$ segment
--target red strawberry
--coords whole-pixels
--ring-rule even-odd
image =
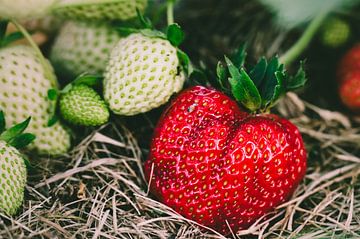
[[[338,80],[341,82],[345,78],[346,74],[352,71],[356,70],[360,70],[360,43],[358,44],[347,52],[347,53],[342,59],[339,65],[338,72]]]
[[[339,89],[339,94],[343,104],[353,111],[358,112],[360,111],[360,69],[356,70],[354,70],[347,73],[345,77],[342,78]]]
[[[186,217],[212,228],[226,235],[247,227],[260,217],[289,198],[305,174],[306,168],[306,153],[300,133],[292,123],[275,115],[265,114],[249,114],[241,110],[235,101],[221,92],[214,89],[197,86],[183,92],[175,99],[164,113],[155,130],[148,159],[145,163],[144,170],[152,193],[161,201]],[[245,106],[254,110],[263,110],[274,103],[280,94],[286,91],[283,79],[287,79],[282,67],[276,59],[268,63],[262,60],[252,72],[253,82],[243,69],[240,70],[227,60],[231,77],[230,82],[235,97]],[[289,89],[305,80],[297,74],[297,80],[287,83]],[[219,67],[218,72],[222,79],[226,78],[224,68]],[[245,99],[243,95],[250,96]],[[255,84],[259,85],[257,90]]]

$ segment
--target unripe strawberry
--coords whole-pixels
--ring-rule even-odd
[[[355,112],[360,112],[360,69],[358,70],[349,72],[343,79],[340,84],[339,90],[339,94],[342,101],[345,106],[346,106],[351,110]]]
[[[105,103],[100,96],[95,90],[90,87],[86,85],[81,84],[73,86],[68,92],[61,95],[60,102],[60,111],[63,118],[70,123],[75,125],[88,126],[98,126],[104,124],[108,121],[109,117],[109,112],[107,107]]]
[[[1,0],[0,3],[0,14],[1,18],[4,18],[13,19],[11,18],[27,20],[25,19],[31,19],[46,15],[49,13],[51,8],[56,1],[57,0]]]
[[[136,17],[136,9],[143,13],[147,5],[147,0],[115,0],[117,1],[111,0],[60,0],[58,4],[55,6],[54,11],[55,14],[68,18],[78,19],[97,20],[103,19],[114,20],[127,20]]]
[[[17,149],[11,146],[4,141],[0,140],[0,211],[3,211],[8,214],[12,215],[16,213],[18,209],[21,205],[23,201],[24,195],[24,188],[26,183],[27,173],[25,164],[23,158]]]
[[[24,147],[30,143],[35,139],[34,135],[27,133],[23,133],[26,129],[30,121],[30,118],[6,130],[6,124],[3,111],[0,111],[0,212],[4,212],[10,215],[15,214],[21,205],[24,197],[24,190],[26,182],[27,174],[25,162],[23,157],[18,150],[19,149]]]
[[[167,40],[145,36],[140,33],[130,35],[119,42],[112,52],[109,63],[105,72],[104,87],[104,97],[110,108],[115,113],[121,115],[133,115],[149,111],[167,102],[172,95],[182,89],[185,79],[177,54],[177,49]]]
[[[350,33],[350,27],[348,23],[338,18],[330,18],[325,24],[321,32],[321,40],[324,45],[335,48],[340,46],[344,44],[349,39]]]
[[[58,71],[63,74],[64,72],[70,76],[73,77],[77,76],[85,72],[92,74],[101,74],[105,69],[110,53],[112,49],[120,39],[119,33],[105,24],[97,23],[73,22],[67,22],[61,29],[52,48],[50,59]]]
[[[52,103],[47,99],[47,93],[49,89],[57,87],[57,82],[54,82],[46,76],[44,66],[41,64],[38,56],[33,49],[27,46],[17,45],[0,49],[0,106],[7,115],[6,119],[7,125],[12,125],[25,119],[29,116],[32,116],[32,120],[28,128],[29,132],[37,135],[37,138],[31,146],[31,148],[35,148],[39,153],[54,155],[65,153],[70,148],[70,135],[59,122],[48,128],[48,122],[51,117],[50,111]],[[52,75],[51,78],[56,80],[56,76]]]

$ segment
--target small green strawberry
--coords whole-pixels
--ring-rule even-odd
[[[351,30],[349,24],[345,21],[339,18],[333,18],[329,19],[324,25],[321,32],[321,39],[322,43],[326,46],[335,48],[340,46],[346,43],[350,36]]]
[[[68,18],[79,19],[98,20],[102,19],[113,20],[127,20],[136,17],[136,12],[137,8],[140,12],[144,12],[147,6],[147,0],[86,0],[60,0],[53,10],[56,15],[62,16]]]
[[[84,84],[75,85],[67,92],[61,95],[59,103],[61,116],[67,121],[72,124],[76,125],[89,126],[98,126],[104,124],[108,121],[109,117],[109,111],[104,101],[96,91],[90,87]]]
[[[30,118],[21,123],[16,125],[5,131],[5,124],[4,113],[0,110],[0,211],[10,215],[14,215],[22,204],[24,196],[24,189],[26,184],[27,174],[25,162],[23,157],[17,148],[21,148],[25,146],[35,139],[34,135],[27,133],[23,133],[30,121]]]
[[[57,87],[56,77],[51,72],[51,76],[47,76],[45,72],[45,67],[40,61],[38,54],[31,47],[20,45],[8,46],[0,49],[0,106],[7,115],[7,124],[12,125],[25,119],[31,114],[32,120],[28,128],[28,131],[37,135],[37,139],[30,146],[41,154],[57,155],[67,152],[70,146],[70,135],[59,122],[48,128],[48,122],[51,115],[51,110],[52,106],[51,101],[47,99],[47,93],[49,89]],[[48,69],[52,69],[50,65],[47,65]]]
[[[110,51],[120,39],[118,32],[104,24],[96,23],[74,22],[67,22],[61,29],[52,48],[52,52],[50,58],[56,70],[61,73],[64,72],[71,77],[76,76],[85,72],[92,74],[101,74],[105,69],[110,53]]]
[[[0,14],[1,18],[10,19],[20,19],[24,20],[36,18],[45,15],[50,12],[51,8],[57,0],[45,0],[47,1],[41,0],[0,0]]]
[[[174,93],[178,92],[182,89],[185,79],[185,73],[189,73],[189,60],[185,53],[176,48],[183,41],[183,34],[180,28],[177,24],[173,24],[168,27],[167,35],[161,32],[150,29],[137,30],[137,29],[123,30],[133,33],[120,41],[111,53],[110,60],[104,75],[104,97],[110,108],[114,113],[121,115],[134,115],[146,112],[165,104]]]

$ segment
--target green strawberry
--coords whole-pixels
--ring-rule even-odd
[[[45,0],[47,1],[41,0],[1,0],[0,3],[0,14],[1,18],[6,18],[10,19],[14,18],[17,19],[30,19],[45,15],[50,12],[51,7],[53,6],[56,1],[57,0]]]
[[[121,40],[113,50],[111,54],[109,63],[105,72],[104,87],[104,97],[110,108],[114,113],[122,115],[133,115],[146,112],[167,102],[172,94],[181,90],[185,81],[185,77],[177,55],[177,50],[168,40],[146,36],[140,33],[134,33]]]
[[[336,48],[346,43],[349,38],[350,34],[350,27],[348,23],[338,18],[330,18],[325,24],[322,29],[321,36],[321,40],[324,45],[327,46]]]
[[[0,107],[7,113],[7,124],[11,125],[15,123],[23,120],[30,114],[33,120],[29,126],[28,131],[37,135],[37,138],[31,146],[32,149],[36,149],[40,154],[46,154],[55,155],[67,152],[70,146],[70,135],[59,122],[48,128],[48,122],[51,114],[52,103],[48,100],[47,95],[48,90],[57,87],[57,82],[52,82],[52,80],[45,76],[45,71],[44,67],[40,62],[39,57],[33,49],[27,46],[19,45],[15,46],[10,46],[0,49]],[[51,79],[56,79],[53,74]]]
[[[143,13],[147,5],[147,0],[86,0],[60,0],[58,4],[55,6],[54,11],[55,14],[68,18],[79,19],[88,19],[92,20],[96,19],[121,20],[127,20],[136,17],[136,9]]]
[[[95,90],[88,86],[83,84],[72,86],[70,90],[60,96],[60,112],[63,118],[67,121],[75,125],[90,126],[98,126],[103,124],[107,122],[109,118],[109,112],[107,107],[105,103],[100,96]]]
[[[61,29],[55,41],[50,58],[58,72],[66,72],[69,76],[73,77],[85,72],[93,74],[102,73],[105,69],[109,57],[110,51],[120,39],[119,33],[105,24],[78,22],[67,22]]]
[[[23,157],[20,153],[17,148],[21,148],[25,146],[35,139],[35,136],[31,134],[23,132],[29,124],[30,118],[19,124],[5,131],[5,121],[3,112],[0,110],[0,210],[10,215],[15,214],[21,205],[24,197],[24,190],[26,182],[27,174],[25,162]]]

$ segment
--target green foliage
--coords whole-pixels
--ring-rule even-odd
[[[284,65],[279,62],[279,58],[276,56],[268,60],[264,57],[260,58],[256,65],[246,70],[246,61],[245,63],[246,54],[245,47],[242,45],[232,58],[233,62],[227,57],[225,55],[225,61],[228,67],[224,67],[221,62],[218,63],[216,71],[219,85],[225,92],[229,92],[228,88],[235,99],[251,112],[265,112],[271,107],[275,105],[279,98],[287,92],[302,87],[306,82],[306,75],[304,69],[304,64],[302,61],[297,72],[294,76],[289,76],[284,68]]]

